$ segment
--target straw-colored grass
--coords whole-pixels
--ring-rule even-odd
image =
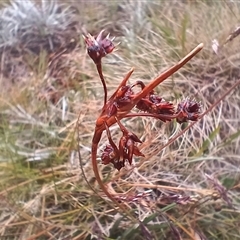
[[[161,147],[184,128],[174,122],[165,124],[153,119],[139,118],[123,120],[124,125],[138,135],[144,142],[140,147],[146,157],[134,159],[132,167],[128,165],[118,173],[112,166],[103,166],[99,160],[99,167],[103,180],[107,182],[110,190],[129,197],[128,202],[136,221],[129,220],[126,214],[117,208],[101,192],[93,174],[91,163],[91,140],[98,114],[103,102],[103,90],[93,62],[87,55],[81,34],[86,31],[95,34],[104,29],[116,38],[115,42],[121,42],[117,52],[103,59],[103,69],[110,96],[131,67],[136,67],[130,80],[131,84],[140,79],[147,83],[161,72],[174,64],[199,43],[204,42],[204,49],[176,74],[160,85],[156,90],[164,98],[176,103],[184,97],[191,96],[201,101],[203,112],[240,78],[239,64],[240,60],[239,41],[236,30],[239,25],[240,4],[234,1],[68,1],[69,10],[61,12],[74,29],[67,24],[54,32],[52,39],[61,41],[61,46],[56,44],[56,49],[50,51],[47,47],[38,52],[32,51],[26,41],[23,46],[19,45],[20,37],[5,49],[7,42],[2,38],[4,29],[0,27],[1,86],[0,95],[0,239],[8,240],[17,239],[124,239],[221,239],[228,240],[239,239],[240,205],[239,181],[240,177],[240,123],[239,88],[237,88],[191,129],[178,138],[173,144],[160,151]],[[83,168],[89,182],[100,195],[95,194],[85,181],[81,171],[78,150],[80,151]],[[45,46],[44,38],[37,42],[38,31],[33,27],[34,44]],[[212,48],[212,42],[215,38],[220,44],[217,55]],[[120,135],[118,128],[114,126],[111,131],[116,140]],[[99,155],[107,142],[104,135],[100,144]],[[232,40],[225,43],[229,36],[235,36]],[[78,123],[79,143],[77,139],[77,121]],[[10,32],[3,36],[13,37]],[[132,201],[135,196],[140,196],[136,201]],[[54,9],[51,14],[60,13]],[[29,24],[28,33],[33,26]]]

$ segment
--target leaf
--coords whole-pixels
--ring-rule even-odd
[[[208,150],[209,147],[212,142],[219,133],[220,130],[220,126],[218,126],[215,130],[211,132],[208,138],[203,142],[202,146],[199,150],[194,156],[194,157],[198,157],[202,155],[206,150]]]
[[[123,234],[121,238],[122,239],[135,239],[133,237],[136,232],[137,232],[138,228],[139,227],[136,227],[135,225],[131,227],[126,230]]]
[[[117,231],[118,233],[121,229],[120,228],[120,224],[123,219],[124,221],[124,217],[121,217],[117,219],[110,230],[110,238],[112,235],[113,237],[115,233],[116,234]]]
[[[154,213],[147,217],[143,220],[143,224],[144,222],[145,224],[148,223],[154,219],[160,214],[156,212],[157,213]]]
[[[222,144],[218,147],[220,148],[224,147],[231,143],[240,136],[240,130],[236,130],[238,131],[234,133],[226,138],[223,144]]]
[[[223,178],[221,182],[222,182],[222,184],[226,189],[230,189],[231,188],[235,185],[236,179],[232,178]]]

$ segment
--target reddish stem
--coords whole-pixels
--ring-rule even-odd
[[[105,186],[99,174],[97,163],[97,155],[98,145],[102,135],[102,131],[96,130],[95,129],[94,136],[92,142],[92,150],[91,154],[92,158],[92,163],[94,174],[98,183],[100,186],[100,187],[109,199],[110,199],[114,202],[116,202],[116,201],[108,191]]]
[[[92,164],[94,173],[97,181],[100,187],[109,199],[113,201],[113,202],[117,202],[116,201],[113,197],[108,191],[105,186],[99,174],[97,163],[96,158],[97,160],[97,155],[98,143],[92,143]]]
[[[107,100],[107,90],[106,83],[104,77],[102,73],[102,66],[101,62],[97,64],[96,63],[97,70],[103,86],[104,92],[104,105],[106,104]]]

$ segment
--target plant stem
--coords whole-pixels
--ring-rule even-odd
[[[104,105],[106,104],[107,100],[107,90],[106,83],[104,77],[102,73],[102,66],[101,62],[97,64],[96,63],[97,70],[103,86],[104,92]]]

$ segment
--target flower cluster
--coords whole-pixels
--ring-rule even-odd
[[[148,115],[144,115],[159,119],[165,122],[174,119],[180,124],[189,121],[195,121],[199,118],[200,110],[200,104],[194,100],[188,98],[179,103],[177,108],[175,112],[173,104],[164,100],[152,91],[148,95],[140,100],[135,106],[137,109],[143,111],[134,116],[144,116],[143,112],[144,113],[148,113]],[[116,169],[120,170],[125,165],[126,160],[131,166],[132,162],[133,155],[138,156],[145,156],[140,151],[136,144],[142,142],[134,133],[130,132],[118,121],[119,126],[123,134],[119,142],[118,147],[113,143],[112,139],[108,142],[111,142],[105,148],[102,153],[101,159],[103,164],[107,164],[112,163]],[[121,109],[127,105],[133,100],[135,95],[133,91],[131,86],[125,86],[119,89],[112,101],[109,102],[108,111],[108,116],[110,117],[116,115]],[[110,133],[109,133],[108,137],[111,138]]]
[[[114,38],[110,39],[108,34],[107,37],[103,38],[103,34],[104,30],[102,30],[95,39],[91,34],[89,34],[85,36],[83,36],[86,44],[87,46],[88,55],[91,57],[95,64],[100,64],[102,58],[106,56],[108,54],[112,52],[115,48],[114,44],[113,43]]]
[[[172,103],[168,102],[167,102],[161,97],[160,97],[154,93],[153,89],[152,91],[149,92],[146,97],[142,98],[136,105],[136,108],[142,111],[154,114],[167,114],[171,115],[174,114],[174,108]],[[145,84],[141,81],[136,81],[138,82],[134,85],[139,85],[143,91],[144,87],[145,89]]]
[[[159,96],[152,90],[144,97],[139,100],[135,105],[136,109],[141,111],[132,115],[135,116],[147,116],[156,118],[161,120],[165,122],[174,119],[180,124],[189,121],[195,121],[199,118],[200,110],[200,104],[193,99],[187,98],[178,104],[177,108],[175,111],[173,104],[164,100],[164,99]],[[139,148],[137,147],[137,143],[143,143],[134,133],[130,132],[118,121],[117,121],[121,130],[123,134],[121,138],[117,147],[111,138],[109,129],[108,139],[110,139],[109,144],[106,146],[101,155],[102,163],[106,165],[112,163],[115,168],[119,170],[124,167],[127,160],[131,166],[132,162],[133,155],[138,156],[144,156],[144,154],[140,152]],[[133,90],[134,86],[139,85],[143,90],[145,86],[141,81],[137,81],[133,86],[125,85],[119,88],[110,100],[108,101],[107,112],[108,117],[114,116],[134,100],[137,95]]]
[[[178,104],[177,111],[176,110],[177,117],[176,119],[178,123],[182,123],[186,122],[190,120],[190,121],[194,121],[198,120],[200,112],[201,107],[200,103],[193,99],[187,98],[186,99],[182,101],[182,102]]]
[[[119,142],[119,147],[120,157],[124,160],[128,160],[128,161],[131,166],[132,162],[132,159],[133,155],[139,156],[143,156],[144,158],[144,154],[141,153],[139,149],[136,145],[136,143],[142,143],[142,142],[135,134],[128,131],[124,131],[122,136]]]
[[[118,147],[116,146],[111,137],[109,129],[107,129],[108,136],[109,140],[109,144],[107,145],[106,146],[102,153],[101,158],[103,164],[106,165],[110,163],[112,163],[116,169],[120,170],[121,168],[125,166],[125,162],[127,161],[131,166],[132,162],[133,155],[137,156],[141,156],[144,157],[144,155],[139,149],[136,144],[138,143],[142,143],[142,141],[133,133],[132,133],[125,128],[119,121],[118,123],[120,128],[123,134],[119,141]]]

